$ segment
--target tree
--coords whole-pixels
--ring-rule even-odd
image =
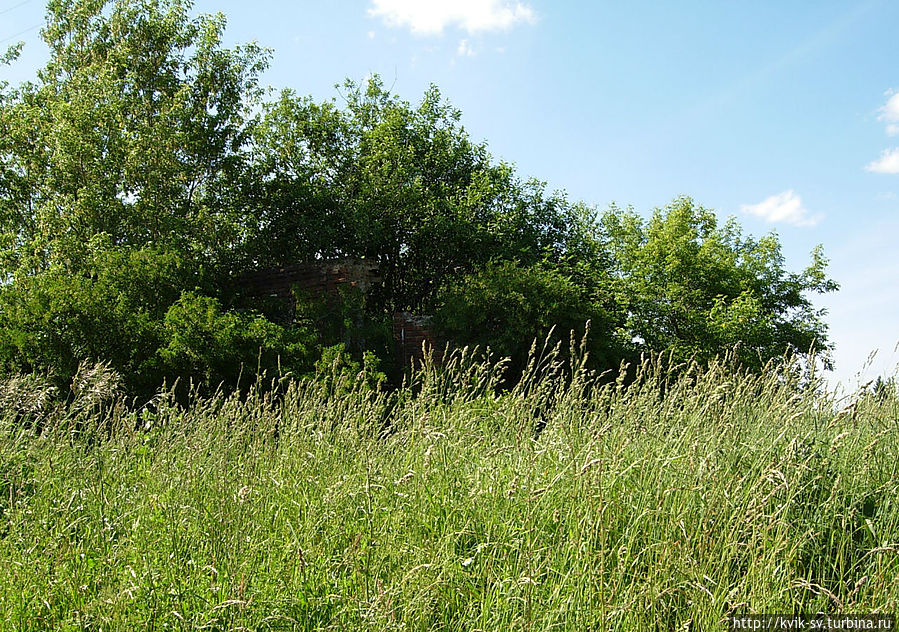
[[[745,239],[734,221],[719,227],[713,214],[682,197],[647,220],[615,208],[601,215],[534,180],[522,180],[511,165],[492,159],[485,144],[471,141],[456,110],[432,86],[414,106],[386,90],[379,79],[343,85],[342,101],[318,103],[288,91],[266,104],[258,82],[270,54],[255,44],[223,48],[224,16],[190,17],[190,0],[50,0],[43,35],[52,56],[35,81],[13,88],[0,81],[0,371],[47,370],[66,380],[84,360],[106,361],[123,374],[133,393],[153,390],[164,378],[195,377],[210,388],[260,367],[303,371],[315,364],[313,348],[343,343],[358,357],[375,346],[388,347],[390,314],[398,309],[435,313],[443,331],[459,342],[481,343],[518,359],[555,324],[561,337],[592,320],[596,368],[606,368],[646,349],[705,360],[738,344],[743,363],[754,368],[786,351],[828,350],[823,312],[814,309],[807,295],[835,290],[820,249],[802,274],[787,273],[776,235]],[[280,325],[234,291],[234,276],[245,270],[336,257],[376,260],[383,281],[373,295],[341,302],[338,326]],[[316,311],[312,300],[295,311],[299,315]],[[18,52],[14,47],[0,61],[9,63]]]
[[[306,259],[348,256],[378,260],[384,282],[377,309],[423,309],[444,283],[475,270],[495,258],[520,260],[529,264],[543,259],[548,250],[557,250],[569,231],[568,205],[562,197],[545,195],[544,185],[536,181],[520,182],[510,165],[492,160],[485,145],[473,143],[460,123],[461,114],[444,100],[435,86],[428,90],[416,108],[388,92],[376,76],[363,86],[344,83],[344,108],[331,101],[319,104],[286,91],[277,102],[268,105],[254,140],[255,171],[248,189],[258,223],[248,229],[245,265],[275,265]]]
[[[736,347],[743,365],[757,370],[769,360],[790,351],[803,356],[813,349],[826,355],[829,350],[823,318],[824,310],[815,310],[807,294],[835,291],[838,285],[825,276],[826,260],[820,247],[813,251],[811,264],[801,273],[787,273],[777,236],[772,233],[758,240],[743,236],[734,219],[719,227],[714,213],[694,203],[690,198],[680,197],[663,209],[657,209],[647,222],[633,212],[613,207],[600,218],[606,246],[612,256],[615,295],[626,316],[620,336],[633,340],[637,349],[671,352],[676,358],[706,360]]]
[[[253,121],[252,110],[259,102],[258,76],[267,64],[268,52],[253,44],[232,49],[222,48],[223,15],[190,18],[190,2],[177,0],[49,0],[43,37],[52,55],[36,81],[3,93],[0,112],[0,239],[3,245],[0,297],[0,346],[6,370],[48,369],[66,379],[83,359],[109,360],[137,386],[156,387],[168,370],[181,365],[172,356],[186,345],[180,344],[170,311],[185,300],[219,292],[240,223],[241,206],[231,187],[242,178]],[[247,348],[242,360],[256,368],[257,352]],[[286,339],[282,333],[265,330],[268,340]]]
[[[116,245],[165,244],[203,260],[224,240],[230,240],[230,212],[221,191],[240,169],[250,128],[249,109],[258,101],[258,76],[267,63],[268,53],[254,44],[229,50],[221,48],[224,16],[189,17],[190,3],[173,0],[80,0],[74,3],[50,0],[43,37],[52,52],[49,64],[38,73],[38,84],[24,84],[4,110],[4,136],[9,139],[3,155],[4,167],[28,183],[3,199],[5,208],[19,211],[3,232],[14,232],[28,250],[40,253],[38,265],[59,260],[77,264],[77,254],[92,236],[106,232]]]
[[[562,353],[567,352],[569,337],[573,333],[579,341],[586,332],[590,320],[590,333],[587,343],[592,368],[603,370],[616,367],[621,350],[615,348],[611,333],[613,323],[608,312],[587,287],[564,275],[557,266],[547,263],[524,266],[515,261],[489,262],[483,269],[465,276],[441,289],[437,301],[435,324],[441,333],[456,344],[478,345],[482,350],[488,347],[495,353],[510,358],[510,374],[517,377],[525,367],[531,346],[534,342],[551,346],[560,343]]]

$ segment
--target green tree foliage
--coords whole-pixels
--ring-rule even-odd
[[[158,354],[166,365],[165,375],[178,377],[196,382],[208,389],[223,384],[236,385],[243,374],[251,384],[255,374],[261,369],[280,367],[286,368],[311,365],[312,334],[301,328],[286,329],[271,322],[259,314],[230,312],[224,312],[216,299],[186,291],[169,309],[164,318],[165,345]]]
[[[4,167],[14,186],[4,198],[4,233],[15,235],[21,256],[28,254],[37,268],[54,261],[77,267],[82,246],[96,234],[107,233],[115,245],[164,244],[190,254],[201,264],[225,242],[231,241],[228,198],[222,191],[240,168],[248,131],[248,112],[258,94],[257,77],[266,64],[267,53],[254,45],[228,50],[221,48],[224,16],[189,18],[189,4],[171,0],[80,0],[75,3],[50,1],[43,36],[52,53],[50,63],[38,73],[38,83],[21,86],[4,112]]]
[[[657,209],[647,222],[633,212],[612,208],[600,218],[606,245],[611,254],[616,300],[625,313],[620,336],[633,340],[638,349],[673,352],[675,358],[707,360],[737,346],[740,360],[749,367],[759,368],[766,362],[789,351],[802,355],[814,348],[823,353],[829,350],[822,310],[814,310],[807,293],[836,291],[837,285],[825,276],[826,261],[820,247],[812,253],[812,264],[800,274],[786,272],[778,238],[772,233],[758,240],[743,236],[734,219],[720,227],[713,212],[695,204],[690,198],[681,197],[663,209]]]
[[[52,57],[35,82],[4,90],[0,118],[0,238],[3,248],[0,295],[0,343],[6,369],[46,369],[68,379],[83,359],[109,360],[137,386],[155,387],[173,366],[190,366],[209,378],[233,373],[220,365],[191,365],[194,351],[181,337],[173,314],[185,291],[215,294],[239,226],[240,208],[230,190],[243,169],[252,120],[250,110],[258,101],[257,79],[269,55],[255,44],[226,50],[221,44],[224,16],[189,17],[190,3],[177,0],[50,0],[43,35]],[[287,335],[270,328],[241,335],[266,347]],[[228,352],[228,361],[257,365],[257,350],[238,344],[245,353]],[[213,324],[259,326],[258,321],[219,316]],[[211,361],[221,349],[212,348],[203,356]],[[284,355],[295,355],[288,344]]]
[[[490,346],[521,364],[532,342],[556,326],[560,339],[592,320],[594,367],[606,369],[649,349],[705,360],[738,344],[743,363],[754,368],[786,351],[827,350],[826,328],[809,295],[833,290],[820,250],[803,273],[787,272],[776,235],[747,239],[732,220],[720,227],[713,213],[682,197],[648,219],[614,208],[600,215],[533,180],[526,180],[468,136],[458,112],[432,86],[415,106],[393,94],[376,78],[361,85],[345,82],[340,101],[316,102],[287,90],[268,103],[258,83],[270,54],[255,44],[225,49],[223,15],[192,17],[190,0],[49,0],[44,37],[51,59],[32,82],[13,88],[0,81],[0,371],[45,370],[68,381],[84,360],[102,361],[123,374],[131,392],[151,391],[164,379],[191,378],[209,388],[261,369],[312,371],[317,356],[349,352],[356,363],[370,350],[389,356],[391,313],[400,309],[434,314],[449,340]],[[383,281],[370,295],[300,300],[293,323],[281,324],[263,300],[242,298],[234,280],[243,271],[336,257],[363,258],[377,262]],[[16,46],[0,57],[0,65],[16,59]]]
[[[29,274],[19,271],[13,281],[0,289],[0,354],[7,370],[43,370],[58,374],[63,380],[72,377],[83,359],[108,360],[129,379],[129,385],[140,390],[155,388],[161,380],[159,360],[155,353],[165,338],[160,326],[168,305],[179,297],[184,280],[189,274],[184,261],[177,253],[164,251],[155,246],[111,248],[108,235],[100,234],[86,244],[78,272],[74,273],[58,262],[51,263],[36,273]]]
[[[422,309],[447,280],[476,269],[495,257],[532,263],[543,258],[547,250],[557,250],[568,234],[568,205],[559,196],[547,196],[541,183],[534,181],[520,182],[510,165],[492,160],[485,145],[472,142],[460,123],[460,112],[444,101],[436,87],[430,88],[416,107],[387,92],[377,78],[360,87],[348,81],[344,86],[344,109],[334,102],[316,103],[287,92],[268,107],[255,136],[256,169],[251,186],[256,201],[246,254],[247,265],[278,264],[305,258],[348,256],[378,260],[384,282],[380,308]]]
[[[585,334],[587,320],[591,325],[591,334],[588,341],[594,367],[604,369],[612,367],[620,356],[621,349],[614,349],[610,334],[612,322],[609,315],[595,297],[586,292],[585,288],[560,272],[557,267],[545,264],[523,266],[514,261],[490,263],[483,269],[465,276],[443,288],[439,295],[435,323],[446,336],[458,344],[478,345],[510,358],[512,375],[518,375],[525,367],[531,343],[548,344],[550,348],[561,342],[561,352],[567,351],[571,332],[579,339]]]

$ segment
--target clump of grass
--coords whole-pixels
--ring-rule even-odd
[[[718,629],[728,614],[755,612],[896,612],[899,602],[899,397],[894,393],[855,396],[847,406],[834,401],[792,365],[772,365],[762,376],[736,371],[726,359],[705,368],[681,367],[675,372],[657,357],[636,368],[636,379],[607,382],[585,373],[576,348],[566,364],[551,349],[539,354],[513,391],[497,391],[501,371],[468,352],[451,357],[443,370],[428,365],[397,393],[382,393],[347,375],[342,382],[278,382],[240,396],[220,394],[181,406],[169,391],[139,410],[104,395],[59,409],[53,423],[29,426],[0,399],[0,615],[8,629],[345,630],[573,630]],[[77,430],[102,427],[103,436]]]
[[[13,417],[23,421],[33,421],[43,419],[52,408],[57,398],[58,390],[47,377],[35,374],[17,374],[0,381],[0,411],[3,415]]]

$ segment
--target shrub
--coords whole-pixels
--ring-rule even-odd
[[[302,373],[309,369],[314,339],[305,328],[289,328],[273,323],[256,313],[223,312],[217,299],[186,291],[164,316],[165,344],[159,351],[167,375],[198,381],[206,388],[214,388],[223,383],[229,386],[236,385],[243,375],[249,383],[266,371]]]
[[[459,345],[478,345],[510,358],[510,375],[519,375],[524,368],[533,341],[547,341],[550,346],[561,341],[565,349],[572,330],[579,339],[585,332],[587,320],[591,322],[590,350],[595,368],[606,368],[612,357],[609,353],[611,342],[608,332],[608,318],[603,308],[558,269],[541,265],[527,266],[508,261],[488,264],[483,270],[464,276],[440,291],[434,322],[440,333]]]

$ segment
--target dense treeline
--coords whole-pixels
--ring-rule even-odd
[[[388,314],[401,309],[433,314],[438,328],[455,343],[488,345],[520,367],[534,337],[544,337],[555,324],[560,338],[591,323],[591,356],[596,369],[611,368],[650,349],[704,360],[734,346],[746,367],[757,368],[785,351],[827,350],[826,329],[808,294],[835,290],[819,250],[803,273],[787,272],[777,237],[746,238],[733,220],[720,226],[712,212],[682,197],[648,218],[614,206],[601,214],[517,173],[466,134],[458,112],[432,87],[415,106],[386,91],[378,80],[342,86],[339,101],[316,102],[287,91],[270,100],[258,82],[271,53],[253,44],[228,49],[223,46],[224,16],[190,16],[191,3],[174,0],[50,0],[43,35],[52,55],[33,83],[0,86],[0,368],[4,373],[44,371],[68,381],[84,359],[106,361],[123,375],[130,392],[150,392],[163,381],[189,377],[210,387],[274,367],[305,374],[347,338],[303,321],[279,324],[265,306],[234,293],[234,279],[248,270],[331,257],[366,258],[377,262],[384,282],[359,305],[365,344],[351,350],[389,356]]]

